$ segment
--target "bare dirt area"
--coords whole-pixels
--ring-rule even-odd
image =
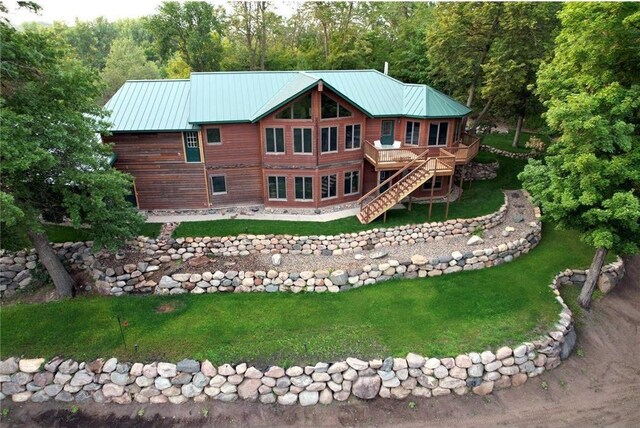
[[[100,426],[135,427],[212,426],[372,426],[414,427],[437,426],[475,427],[513,426],[542,427],[598,427],[603,426],[640,427],[640,256],[627,260],[627,273],[622,283],[609,295],[594,303],[592,310],[584,315],[578,331],[577,351],[558,368],[531,380],[519,388],[498,391],[489,396],[440,397],[436,399],[408,399],[400,401],[380,399],[370,402],[356,400],[346,403],[335,403],[327,407],[317,405],[310,408],[273,406],[242,402],[230,403],[207,402],[201,404],[191,403],[183,405],[114,405],[82,404],[75,408],[72,403],[19,404],[3,402],[9,413],[0,419],[4,427],[77,427]]]

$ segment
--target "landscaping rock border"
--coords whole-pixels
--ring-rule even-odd
[[[517,153],[504,150],[493,147],[488,145],[482,144],[479,150],[495,154],[513,159],[526,160],[531,158],[535,158],[541,154],[534,151],[527,153]]]
[[[459,181],[462,174],[464,182],[487,180],[493,179],[497,177],[499,166],[499,160],[491,163],[478,163],[473,161],[464,167],[455,169],[455,180]]]
[[[407,225],[389,228],[375,228],[367,231],[329,235],[294,236],[290,235],[259,235],[245,234],[236,236],[156,239],[139,236],[129,244],[146,254],[145,261],[134,265],[124,265],[119,269],[104,268],[99,261],[109,254],[104,251],[93,254],[93,242],[57,243],[51,244],[59,258],[79,270],[88,270],[96,280],[99,291],[108,294],[119,295],[133,292],[148,293],[153,292],[158,284],[148,279],[164,263],[177,260],[186,261],[193,257],[201,255],[242,256],[253,254],[298,254],[324,256],[355,254],[370,249],[382,249],[389,246],[406,245],[442,240],[446,237],[471,235],[474,231],[489,229],[503,222],[508,210],[508,199],[505,194],[505,202],[497,212],[469,219],[453,219],[442,222],[433,222],[415,225]],[[38,258],[34,250],[0,254],[0,293],[28,286],[31,281],[31,271],[37,267]]]
[[[167,403],[204,402],[212,399],[225,402],[243,400],[272,404],[309,406],[347,400],[353,396],[367,401],[378,397],[400,399],[410,396],[426,398],[452,394],[463,395],[470,393],[487,396],[497,389],[521,386],[529,379],[556,367],[571,354],[576,338],[571,312],[560,295],[558,288],[565,283],[582,284],[584,274],[579,271],[568,270],[557,275],[549,285],[561,307],[557,323],[545,334],[530,342],[525,342],[512,347],[504,346],[494,351],[471,352],[453,357],[436,358],[410,353],[401,358],[390,357],[365,361],[355,358],[332,362],[319,362],[313,366],[269,367],[253,367],[244,363],[215,366],[208,361],[182,360],[176,364],[164,362],[138,363],[121,362],[114,358],[82,362],[57,357],[47,363],[41,358],[28,359],[12,357],[0,362],[0,400],[8,398],[15,402],[43,402],[52,400],[61,402],[132,403]],[[602,270],[615,282],[622,278],[624,267],[621,260]]]

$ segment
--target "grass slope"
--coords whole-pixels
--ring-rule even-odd
[[[431,356],[455,355],[460,352],[478,351],[508,343],[532,338],[556,320],[559,309],[548,286],[554,274],[567,267],[586,267],[594,251],[576,240],[573,233],[545,226],[543,240],[535,250],[512,263],[488,269],[419,280],[399,280],[338,294],[269,294],[265,293],[126,297],[112,298],[97,297],[33,305],[19,304],[3,308],[0,317],[2,328],[0,347],[2,357],[17,355],[50,357],[58,355],[80,359],[115,356],[138,361],[148,361],[156,359],[175,360],[187,357],[208,358],[217,363],[247,361],[258,364],[301,364],[335,360],[349,356],[370,357],[401,356],[410,350]],[[117,319],[118,314],[126,321],[125,333],[126,347],[122,344]],[[174,312],[159,313],[155,310],[162,305],[175,306]],[[134,343],[138,345],[138,353],[133,352]]]
[[[497,133],[485,135],[481,144],[489,145],[506,151],[518,153],[528,153],[532,150],[527,148],[524,146],[532,136],[536,136],[542,140],[546,145],[550,141],[548,135],[541,134],[522,132],[520,140],[519,147],[513,147],[512,144],[514,135],[514,131],[510,131],[509,133],[503,134],[497,134]]]
[[[358,232],[378,227],[391,227],[401,225],[423,223],[429,221],[445,221],[445,204],[439,203],[433,205],[432,219],[428,220],[428,204],[414,204],[411,213],[407,210],[388,210],[386,224],[381,218],[367,225],[361,224],[355,216],[327,222],[248,220],[223,220],[192,222],[182,222],[174,232],[173,237],[218,236],[236,235],[244,233],[262,234],[331,235],[342,233]],[[515,160],[501,157],[499,176],[493,180],[474,182],[470,187],[466,186],[460,202],[450,203],[449,218],[468,218],[488,214],[496,211],[504,202],[504,196],[501,190],[520,188],[520,184],[516,176],[524,168],[524,161]]]

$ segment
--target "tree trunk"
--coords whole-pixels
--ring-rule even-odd
[[[592,295],[594,291],[606,256],[608,251],[604,248],[598,248],[588,272],[587,277],[577,301],[583,308],[587,309],[590,307]]]
[[[519,144],[524,117],[523,115],[518,115],[514,138],[513,137],[512,147],[518,147]]]
[[[265,10],[266,12],[267,3],[263,1],[259,3],[260,19],[260,69],[264,71],[265,69],[265,61],[267,48],[266,33]]]
[[[30,230],[27,234],[38,255],[39,261],[43,264],[54,283],[58,294],[62,298],[66,298],[73,297],[74,281],[64,267],[60,260],[54,252],[49,243],[45,233],[36,233]]]
[[[493,97],[487,101],[487,102],[478,116],[474,121],[473,124],[473,128],[477,128],[480,124],[489,110],[490,107],[493,101]]]

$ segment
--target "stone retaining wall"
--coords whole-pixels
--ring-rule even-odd
[[[488,163],[478,163],[473,161],[461,168],[457,168],[455,172],[455,180],[459,181],[462,174],[465,182],[472,181],[489,180],[497,177],[499,166],[499,161]]]
[[[451,357],[431,358],[412,353],[400,358],[375,359],[368,361],[352,358],[331,363],[320,362],[312,366],[294,366],[286,368],[276,366],[260,367],[249,366],[245,363],[215,366],[208,361],[182,360],[176,364],[164,362],[140,363],[120,362],[115,358],[81,362],[56,358],[46,363],[44,358],[27,359],[9,358],[0,363],[0,400],[9,397],[15,402],[42,402],[52,400],[63,402],[132,403],[165,403],[204,402],[209,400],[234,401],[239,399],[286,405],[298,404],[305,406],[348,400],[352,396],[367,400],[379,397],[402,399],[410,395],[425,398],[451,394],[463,395],[469,393],[487,395],[498,389],[522,385],[529,379],[557,366],[568,357],[575,344],[576,337],[571,312],[560,295],[558,288],[561,284],[584,281],[578,271],[568,270],[556,276],[550,286],[561,308],[557,322],[547,333],[530,342],[521,343],[513,347],[505,346],[493,351],[472,352]],[[623,267],[620,261],[603,269],[616,281],[622,277]]]
[[[533,151],[528,153],[518,153],[507,151],[484,144],[480,146],[480,150],[506,157],[514,159],[526,160],[530,158],[534,158],[540,154]]]
[[[144,261],[134,265],[125,265],[117,269],[104,268],[99,261],[109,253],[102,251],[92,253],[93,242],[72,242],[52,244],[53,249],[61,259],[76,269],[89,271],[98,282],[99,289],[104,292],[118,295],[130,292],[153,292],[157,284],[147,279],[164,263],[177,260],[185,261],[199,255],[241,256],[252,254],[300,254],[328,256],[346,254],[356,254],[365,250],[442,240],[446,237],[467,235],[477,230],[495,227],[504,221],[508,208],[508,200],[505,195],[505,201],[499,210],[491,214],[469,219],[458,219],[389,228],[376,228],[366,231],[327,236],[257,235],[250,234],[224,237],[208,237],[165,239],[161,240],[144,237],[138,237],[129,244],[146,254]],[[0,293],[28,286],[31,281],[31,272],[36,268],[38,259],[34,250],[3,254],[0,258]]]

